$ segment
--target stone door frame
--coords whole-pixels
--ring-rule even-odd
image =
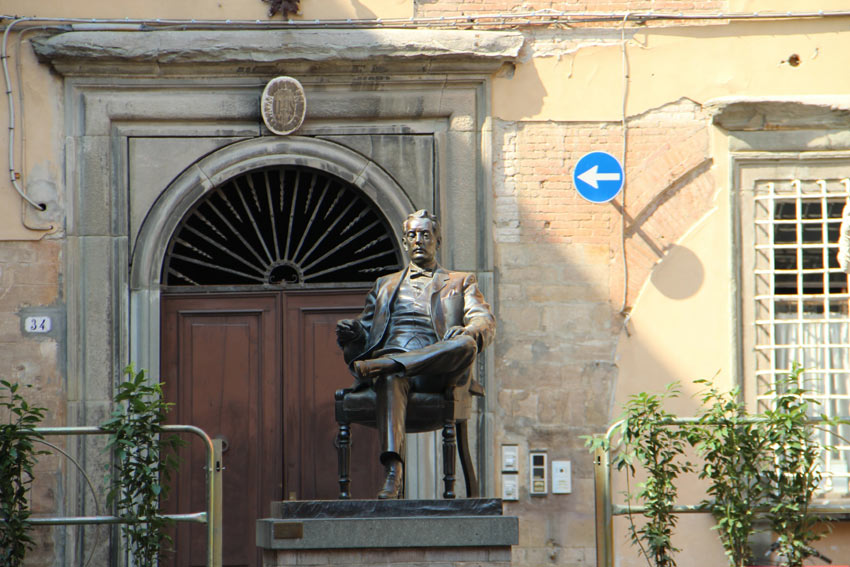
[[[166,212],[184,210],[198,197],[188,186],[207,186],[215,175],[264,161],[260,148],[288,147],[345,177],[359,180],[393,223],[405,208],[430,200],[443,221],[445,242],[459,243],[443,250],[443,263],[450,268],[477,272],[486,296],[494,298],[491,224],[492,206],[489,103],[491,75],[516,59],[523,41],[519,33],[409,30],[205,31],[74,31],[32,40],[37,57],[62,77],[65,143],[65,188],[58,200],[65,205],[64,273],[67,322],[68,425],[99,424],[110,412],[113,391],[124,365],[131,360],[141,367],[158,369],[159,313],[158,271],[171,220]],[[366,157],[318,139],[345,134],[422,134],[434,137],[434,195],[408,193]],[[259,116],[259,95],[269,78],[285,74],[301,80],[307,95],[307,118],[297,137],[281,138],[270,135]],[[145,163],[145,152],[132,153],[144,142],[158,138],[179,142],[186,139],[181,163]],[[63,514],[82,515],[94,513],[78,482],[68,482]],[[94,538],[91,530],[69,530],[66,565],[87,553]],[[99,469],[104,457],[96,443],[89,441],[73,449],[74,456],[90,470]],[[492,369],[492,352],[480,360],[479,377],[486,384]],[[142,170],[158,173],[158,181],[130,187]],[[490,400],[478,428],[482,437],[492,416]],[[482,443],[481,464],[492,461],[492,448]],[[224,146],[233,150],[203,157]],[[239,49],[217,49],[226,44]]]

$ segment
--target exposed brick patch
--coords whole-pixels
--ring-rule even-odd
[[[582,266],[579,271],[594,275],[581,283],[593,288],[582,296],[608,300],[614,307],[622,303],[621,231],[620,196],[611,204],[591,204],[582,199],[573,188],[572,169],[579,158],[589,151],[606,151],[618,157],[622,156],[622,127],[615,123],[577,123],[530,122],[526,123],[501,123],[497,129],[494,147],[501,148],[494,169],[494,213],[496,247],[514,244],[523,247],[546,247],[546,258],[567,258],[588,250],[593,256],[593,266]],[[628,123],[628,154],[625,160],[627,180],[625,230],[629,279],[627,305],[632,304],[653,266],[663,255],[711,206],[715,188],[710,173],[708,118],[697,104],[684,100],[647,113]],[[546,266],[544,262],[537,266],[523,265],[522,272],[545,278]],[[498,266],[507,277],[514,271],[509,261]],[[581,290],[557,292],[582,295]],[[504,283],[517,284],[523,283],[507,278]]]
[[[589,204],[579,196],[572,186],[572,169],[579,158],[589,151],[606,151],[619,157],[622,151],[622,127],[615,123],[576,123],[528,122],[496,124],[494,147],[498,148],[494,170],[494,229],[502,284],[513,285],[512,293],[526,294],[526,321],[517,323],[524,327],[534,317],[536,301],[544,297],[605,301],[619,306],[622,289],[619,261],[621,245],[621,209],[612,204]],[[625,228],[629,274],[629,304],[634,298],[654,264],[672,244],[710,208],[714,189],[710,172],[708,118],[697,104],[683,100],[637,117],[628,123],[628,154],[625,159],[627,179]],[[571,263],[582,257],[571,275],[551,266],[552,261]],[[550,273],[558,273],[556,284],[546,287]],[[585,277],[574,279],[575,273],[586,273]],[[570,281],[570,287],[552,291]]]
[[[609,244],[610,230],[617,212],[610,207],[592,204],[585,201],[572,190],[572,166],[579,157],[592,149],[619,153],[620,126],[552,123],[553,122],[507,125],[496,134],[503,137],[495,143],[502,148],[494,170],[496,238],[497,243],[516,242],[530,243],[537,242],[568,244],[578,239],[585,244]]]
[[[689,100],[682,100],[645,114],[629,123],[629,155],[627,159],[626,228],[626,240],[629,274],[628,305],[632,304],[655,264],[672,245],[711,208],[715,187],[710,172],[711,162],[709,145],[708,118],[699,106]]]

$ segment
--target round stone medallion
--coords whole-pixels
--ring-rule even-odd
[[[283,76],[272,79],[266,86],[261,97],[261,113],[264,121],[269,130],[278,135],[287,135],[298,129],[303,123],[306,112],[306,98],[302,85],[295,78]]]

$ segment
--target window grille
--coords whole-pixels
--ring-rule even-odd
[[[268,285],[279,287],[319,284],[371,283],[380,276],[402,268],[401,254],[392,236],[392,229],[378,208],[352,184],[320,170],[287,165],[250,171],[234,177],[208,193],[182,220],[170,242],[163,266],[163,281],[169,286],[225,286]]]
[[[850,415],[850,319],[848,315],[848,277],[839,268],[836,255],[842,211],[850,192],[850,179],[804,179],[768,180],[762,179],[755,182],[753,194],[754,232],[754,344],[756,395],[759,411],[769,405],[775,379],[790,372],[793,360],[804,366],[803,385],[814,392],[821,405],[815,408],[814,415]],[[824,490],[848,494],[850,451],[850,426],[839,426],[838,436],[823,433],[823,441],[834,446],[836,450],[825,454],[823,464],[827,479]]]

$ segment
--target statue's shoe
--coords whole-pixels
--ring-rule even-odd
[[[358,377],[367,380],[376,378],[382,375],[389,374],[393,372],[397,372],[401,367],[397,362],[389,358],[382,358],[355,361],[353,364],[354,370]]]
[[[396,499],[400,497],[403,482],[403,464],[399,461],[393,461],[386,466],[387,474],[384,485],[379,491],[377,495],[377,499]]]

